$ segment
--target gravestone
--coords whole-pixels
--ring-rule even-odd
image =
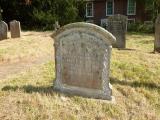
[[[2,40],[7,39],[8,27],[8,26],[4,21],[0,21],[0,40]]]
[[[155,23],[155,36],[154,49],[155,52],[160,52],[160,15],[158,15],[158,16]]]
[[[59,29],[60,27],[59,22],[57,20],[54,25],[54,27],[55,31]]]
[[[0,9],[0,20],[2,20],[1,8]]]
[[[21,22],[14,20],[10,22],[10,28],[11,34],[11,38],[19,38],[21,35],[21,28],[20,23]]]
[[[115,37],[110,33],[104,29],[96,25],[95,25],[88,23],[83,23],[79,22],[81,23],[73,23],[65,26],[61,28],[53,35],[55,40],[55,48],[56,74],[55,89],[59,90],[59,91],[88,97],[104,99],[111,100],[112,90],[109,82],[110,62],[111,51],[112,47],[112,43],[115,42]]]
[[[113,43],[113,47],[118,48],[126,48],[126,38],[127,22],[127,17],[123,15],[121,15],[117,14],[119,15],[110,16],[108,19],[107,30],[113,34],[116,38],[116,41],[114,45]]]

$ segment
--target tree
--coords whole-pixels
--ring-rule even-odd
[[[39,0],[35,0],[33,1],[32,2],[33,13],[32,17],[34,18],[34,22],[37,22],[42,25],[48,24],[50,27],[50,24],[52,24],[56,21],[60,21],[58,22],[62,25],[72,22],[79,21],[83,20],[83,18],[79,16],[79,13],[83,12],[78,9],[78,8],[81,4],[81,7],[83,6],[83,2],[82,1],[72,0],[42,0],[44,1]],[[79,2],[80,4],[78,4]]]
[[[3,10],[4,10],[3,17],[6,22],[9,22],[14,19],[19,20],[22,24],[22,26],[26,26],[29,28],[33,27],[35,28],[52,29],[53,29],[53,25],[57,20],[62,25],[77,21],[82,21],[83,19],[82,12],[84,11],[81,9],[85,8],[83,0],[13,0],[9,1],[5,0],[0,0],[0,4]]]
[[[141,0],[141,1],[146,3],[146,10],[150,11],[150,14],[153,16],[151,16],[153,21],[155,21],[156,18],[159,13],[160,15],[160,0]]]

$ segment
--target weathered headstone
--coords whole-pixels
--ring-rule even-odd
[[[2,20],[1,9],[0,7],[0,22]]]
[[[2,15],[3,11],[0,6],[0,22],[2,19]]]
[[[21,22],[14,20],[10,22],[10,28],[11,34],[11,38],[19,38],[21,35],[21,28],[20,23]]]
[[[59,22],[57,20],[54,25],[54,27],[55,31],[59,29],[60,27]]]
[[[160,15],[158,15],[158,16],[155,23],[155,36],[154,49],[155,52],[160,52]]]
[[[67,93],[80,95],[95,98],[106,99],[111,100],[112,91],[110,87],[109,79],[110,65],[110,60],[112,45],[113,42],[115,42],[115,37],[110,33],[104,29],[96,25],[95,25],[88,23],[83,23],[79,22],[81,23],[73,23],[65,26],[61,28],[53,35],[55,39],[55,51],[56,57],[55,55],[56,67],[56,76],[55,87],[56,89],[61,91],[62,92],[67,92]]]
[[[8,27],[8,26],[4,21],[0,21],[0,40],[2,40],[7,39]]]
[[[113,47],[120,48],[126,48],[126,38],[127,22],[127,17],[123,15],[121,15],[117,14],[119,15],[110,16],[108,19],[108,23],[107,30],[113,34],[116,38],[116,41],[114,45],[113,43]]]

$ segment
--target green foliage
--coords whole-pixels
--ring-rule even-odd
[[[154,24],[152,23],[153,24],[148,24],[142,23],[144,24],[140,23],[136,22],[138,23],[134,23],[128,24],[128,31],[130,32],[134,32],[147,33],[153,33],[154,31]]]
[[[60,25],[64,25],[73,22],[77,21],[81,21],[83,20],[82,16],[83,18],[82,13],[84,16],[84,8],[85,8],[83,0],[78,1],[76,0],[33,0],[30,2],[26,2],[26,0],[13,0],[9,2],[5,0],[1,0],[0,3],[1,4],[3,4],[4,14],[5,21],[9,22],[10,21],[14,19],[21,21],[22,25],[23,25],[27,28],[31,28],[35,29],[36,28],[45,30],[52,29],[53,29],[53,23],[54,25],[55,21],[59,21]],[[7,15],[10,14],[10,16]],[[80,10],[78,9],[81,8]]]
[[[146,10],[150,12],[149,13],[151,14],[152,21],[153,20],[154,22],[157,16],[160,12],[160,0],[142,0],[140,1],[144,3],[145,1],[146,5]]]
[[[34,22],[41,26],[44,26],[44,29],[52,29],[53,25],[56,22],[54,21],[59,21],[60,24],[63,25],[68,23],[77,21],[78,14],[78,10],[76,6],[76,0],[54,0],[44,1],[34,0],[32,4],[33,8],[33,11],[32,18],[34,18]]]

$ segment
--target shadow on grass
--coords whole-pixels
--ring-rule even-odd
[[[58,91],[54,89],[55,79],[52,81],[54,81],[52,85],[53,86],[35,86],[31,85],[17,86],[13,86],[7,85],[5,86],[0,90],[5,91],[15,91],[19,90],[23,91],[27,93],[34,93],[49,94],[53,94],[58,92]]]
[[[124,48],[118,48],[116,49],[121,50],[132,51],[138,51],[136,49]]]
[[[46,86],[48,87],[42,86],[37,86],[27,85],[25,86],[20,87],[18,86],[6,86],[2,88],[2,91],[14,91],[21,90],[27,93],[35,93],[48,94],[52,94],[58,91],[54,90],[53,86]]]
[[[65,96],[71,97],[75,96],[74,95],[66,93],[63,92],[55,89],[54,87],[54,83],[53,82],[53,86],[35,86],[31,85],[17,86],[12,86],[8,85],[3,87],[1,90],[4,91],[13,91],[14,92],[19,91],[23,91],[25,93],[30,93],[28,94],[36,93],[43,94],[52,95],[56,94],[60,96],[65,94]]]
[[[0,42],[3,41],[11,39],[9,38],[8,36],[7,38],[0,40]]]
[[[160,90],[160,85],[154,84],[156,83],[146,82],[140,82],[136,81],[132,82],[126,81],[121,81],[115,78],[110,78],[112,84],[117,84],[125,86],[130,86],[135,88],[140,87],[151,89],[156,90],[156,88],[159,92]]]
[[[44,95],[52,95],[57,94],[59,96],[64,95],[68,97],[73,97],[76,95],[72,94],[69,93],[65,92],[64,92],[57,90],[54,89],[54,86],[45,86],[47,87],[43,86],[37,86],[28,85],[20,87],[18,86],[5,86],[0,90],[5,91],[12,91],[14,92],[19,91],[23,91],[25,93],[30,93],[28,94],[37,93]],[[89,97],[83,96],[84,98],[88,98]],[[77,94],[76,97],[77,96],[81,96]]]
[[[14,91],[21,90],[27,93],[33,93],[48,94],[54,94],[56,93],[61,94],[61,92],[54,89],[54,86],[39,86],[27,85],[25,86],[21,86],[23,87],[17,86],[5,86],[0,90],[5,91]],[[130,86],[136,88],[138,87],[147,88],[151,90],[156,90],[160,91],[160,85],[154,84],[156,83],[146,82],[140,82],[136,81],[132,82],[126,81],[121,81],[115,78],[110,78],[111,82],[111,84],[126,86]],[[71,96],[73,95],[67,94],[67,96]]]
[[[31,34],[22,35],[25,36],[31,36],[35,34],[29,33]]]
[[[154,40],[142,40],[144,41],[139,41],[139,43],[146,44],[154,44]]]

